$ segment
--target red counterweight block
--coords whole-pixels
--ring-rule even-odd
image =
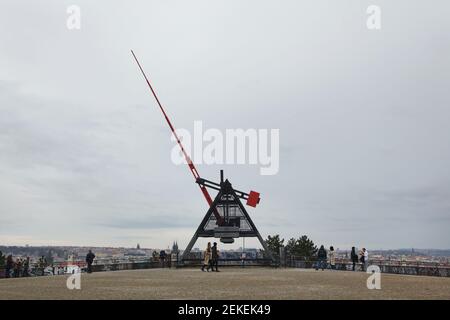
[[[246,204],[255,208],[260,201],[260,193],[254,191],[250,191]]]

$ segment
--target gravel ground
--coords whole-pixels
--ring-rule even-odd
[[[318,271],[307,269],[234,268],[223,268],[220,273],[202,272],[197,269],[155,269],[103,272],[81,275],[81,290],[69,290],[66,286],[67,276],[39,277],[34,278],[0,279],[0,299],[192,299],[450,299],[450,278],[381,274],[381,290],[367,290],[366,281],[369,275],[361,272],[333,271]]]

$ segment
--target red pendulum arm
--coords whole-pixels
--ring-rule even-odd
[[[189,156],[186,152],[175,130],[168,117],[157,96],[145,73],[140,64],[132,49],[131,52],[151,91],[165,118],[178,144],[179,145],[188,165],[188,166],[196,181],[200,176],[194,164]],[[211,206],[213,201],[208,191],[205,186],[198,185],[200,188],[209,206]],[[223,219],[215,208],[213,211],[219,225],[222,225]]]

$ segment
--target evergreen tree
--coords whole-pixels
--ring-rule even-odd
[[[298,239],[298,243],[299,251],[300,256],[304,256],[306,260],[308,260],[314,256],[318,250],[317,246],[315,246],[314,241],[310,240],[305,234]]]
[[[283,245],[284,243],[284,239],[280,239],[280,237],[277,233],[277,235],[271,236],[269,235],[267,239],[265,241],[274,258],[277,259],[281,258],[280,257],[280,249]]]
[[[286,250],[287,254],[292,255],[297,255],[297,239],[293,238],[292,238],[290,239],[289,239],[286,245]]]
[[[318,250],[313,241],[309,239],[306,235],[304,235],[297,239],[293,238],[289,240],[286,246],[286,251],[287,249],[288,254],[300,257],[305,260],[309,260],[316,254],[317,250]]]

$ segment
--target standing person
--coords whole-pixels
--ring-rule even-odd
[[[41,256],[41,258],[39,260],[39,269],[42,277],[43,276],[45,275],[45,269],[47,266],[47,262],[45,256]]]
[[[38,274],[41,276],[45,275],[44,274],[44,263],[43,258],[44,258],[43,256],[39,258],[38,263]]]
[[[25,261],[24,260],[23,269],[23,276],[25,277],[29,277],[29,271],[30,261],[30,257],[27,257]]]
[[[203,272],[206,265],[207,267],[207,271],[209,272],[210,267],[211,253],[212,255],[211,248],[211,244],[212,243],[208,242],[207,247],[204,253],[204,260],[203,264],[201,268],[201,269]]]
[[[325,250],[323,245],[322,244],[320,248],[318,251],[318,261],[316,265],[316,269],[317,271],[320,267],[321,268],[323,272],[324,268],[325,263],[326,265],[327,254],[326,250]]]
[[[166,267],[165,266],[166,254],[165,250],[161,250],[159,255],[160,261],[162,268]]]
[[[352,266],[352,270],[355,271],[355,267],[358,262],[358,254],[357,256],[355,247],[352,247],[351,256]]]
[[[368,265],[369,261],[369,257],[368,252],[366,248],[363,248],[364,256],[364,269],[367,270]]]
[[[5,257],[0,249],[0,268],[1,268],[5,267],[6,263],[6,255]]]
[[[2,269],[6,268],[6,256],[3,255],[2,251],[0,251],[0,269]],[[4,276],[5,278],[6,276],[6,271]]]
[[[24,269],[24,264],[25,262],[23,258],[20,258],[19,263],[19,268],[18,266],[19,272],[19,277],[23,277]]]
[[[365,248],[364,247],[361,251],[360,249],[359,256],[360,261],[362,264],[362,271],[365,271],[365,257],[364,252]]]
[[[336,268],[335,254],[334,247],[332,246],[330,246],[329,253],[330,266],[332,270],[335,270]]]
[[[88,273],[92,273],[92,267],[93,261],[95,257],[95,256],[90,249],[87,255],[86,254],[87,271]]]
[[[219,252],[217,248],[217,244],[218,243],[214,242],[212,247],[211,249],[212,253],[211,266],[213,272],[214,270],[214,266],[216,272],[219,272],[218,268],[218,264]]]
[[[6,278],[10,278],[11,277],[11,273],[14,267],[14,263],[12,255],[10,255],[12,254],[8,255],[6,261],[5,276]]]
[[[152,253],[153,262],[154,260],[155,262],[158,261],[158,254],[156,250],[155,249]]]
[[[14,264],[14,277],[16,278],[20,277],[21,262],[19,258],[17,258],[15,263]]]

